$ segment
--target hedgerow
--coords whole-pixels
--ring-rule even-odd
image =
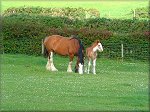
[[[45,37],[50,35],[57,34],[68,37],[72,35],[78,35],[82,41],[85,46],[86,47],[90,45],[91,43],[97,39],[100,39],[103,44],[105,49],[102,55],[109,57],[116,57],[120,56],[120,44],[123,42],[125,46],[131,46],[131,50],[130,48],[129,51],[136,49],[138,51],[130,54],[137,56],[137,59],[147,59],[148,53],[149,52],[147,48],[148,48],[149,37],[148,28],[149,28],[148,21],[144,20],[141,21],[137,20],[122,20],[114,19],[114,20],[102,18],[89,19],[81,20],[78,19],[72,20],[65,17],[61,17],[43,16],[39,15],[17,14],[11,14],[13,15],[4,16],[2,17],[3,23],[3,27],[2,31],[4,50],[5,53],[22,53],[32,55],[41,55],[41,45],[42,41]],[[143,47],[144,45],[146,49],[142,50],[142,53],[139,48]],[[129,52],[128,56],[131,57]],[[135,46],[137,47],[133,47],[133,45]],[[139,52],[138,56],[137,52]]]
[[[80,19],[93,18],[100,17],[100,14],[98,10],[96,9],[85,9],[80,7],[78,8],[72,8],[68,7],[62,8],[51,8],[35,7],[23,7],[15,8],[11,7],[4,11],[3,15],[6,16],[6,15],[19,14],[37,15],[50,15],[54,17],[66,17],[70,19],[78,19],[82,20]]]

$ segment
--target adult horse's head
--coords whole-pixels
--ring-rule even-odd
[[[79,74],[83,74],[84,58],[84,48],[83,44],[82,44],[80,39],[75,36],[73,36],[73,38],[77,39],[79,44],[78,53],[77,52],[78,60],[78,61],[75,67],[75,72],[79,72]]]
[[[101,44],[99,40],[96,40],[95,45],[95,47],[93,49],[94,52],[98,50],[100,52],[104,51],[103,50],[102,44]]]
[[[83,74],[83,70],[84,62],[84,48],[82,42],[81,44],[81,40],[79,44],[80,46],[78,51],[79,65],[79,71],[78,69],[79,74]]]

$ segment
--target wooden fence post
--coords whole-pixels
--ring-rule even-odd
[[[136,12],[134,8],[133,13],[133,19],[136,19]]]
[[[110,18],[110,10],[108,13],[108,18]]]
[[[121,56],[123,62],[124,54],[124,50],[123,41],[121,44]]]
[[[41,54],[43,55],[44,54],[44,50],[43,39],[42,40],[42,44],[41,42],[42,47],[42,51]]]

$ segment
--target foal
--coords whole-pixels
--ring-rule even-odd
[[[86,49],[86,56],[88,59],[88,68],[87,72],[89,75],[91,63],[91,59],[93,63],[92,62],[93,66],[93,72],[92,70],[93,74],[97,74],[96,73],[95,67],[96,65],[97,51],[102,52],[103,50],[102,44],[101,44],[99,40],[97,40],[92,44],[93,45],[87,48]]]

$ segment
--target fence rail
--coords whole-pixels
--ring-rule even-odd
[[[148,43],[146,43],[143,47],[143,44],[139,45],[140,44],[136,45],[131,44],[119,43],[111,43],[107,44],[103,44],[104,51],[100,53],[98,53],[98,57],[108,58],[112,59],[131,60],[143,60],[147,61],[149,59],[150,49],[149,51],[150,47]],[[42,48],[42,55],[44,51],[43,46],[42,45],[41,50]],[[43,41],[42,39],[42,43],[43,45]]]
[[[149,56],[149,44],[145,44],[144,46],[134,45],[130,44],[130,45],[122,43],[115,43],[111,44],[111,43],[109,44],[105,44],[103,45],[104,49],[104,51],[98,55],[99,57],[110,58],[114,58],[118,59],[118,58],[122,59],[126,59],[133,60],[131,59],[138,60],[148,60]]]

